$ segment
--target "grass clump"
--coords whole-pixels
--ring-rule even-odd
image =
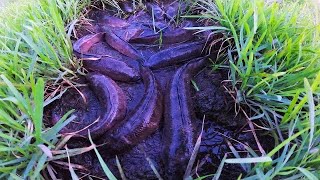
[[[319,157],[320,133],[319,98],[320,68],[319,64],[320,54],[320,44],[318,12],[311,3],[303,2],[265,3],[265,1],[237,0],[216,0],[216,2],[200,0],[197,5],[204,9],[200,17],[219,22],[221,26],[226,28],[223,33],[229,45],[226,50],[221,52],[219,68],[228,68],[232,86],[229,92],[234,92],[237,103],[249,107],[254,113],[247,119],[255,125],[256,129],[262,128],[268,130],[275,140],[275,148],[267,154],[260,150],[262,155],[272,157],[273,161],[268,163],[256,163],[248,172],[248,179],[266,179],[290,177],[320,178]],[[199,30],[209,29],[215,32],[221,32],[221,27],[198,27]],[[263,119],[258,126],[253,119]],[[251,153],[251,157],[259,157]],[[242,159],[237,159],[240,164]]]
[[[16,179],[29,177],[32,179],[43,179],[41,172],[44,168],[48,168],[48,162],[74,155],[93,148],[69,150],[69,155],[66,150],[62,150],[56,149],[60,138],[58,131],[75,117],[65,117],[53,127],[49,129],[45,128],[43,120],[43,107],[52,101],[45,93],[45,81],[50,79],[52,80],[58,77],[62,77],[69,73],[73,73],[69,68],[72,63],[72,47],[70,39],[67,34],[66,24],[70,23],[80,15],[80,11],[83,7],[88,5],[90,1],[68,0],[56,0],[52,1],[42,0],[33,0],[31,1],[18,1],[0,11],[0,72],[1,70],[0,82],[0,179],[14,178]]]

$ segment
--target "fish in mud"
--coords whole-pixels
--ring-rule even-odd
[[[141,66],[141,76],[145,85],[145,94],[143,98],[132,113],[128,115],[121,125],[115,127],[113,131],[107,132],[102,139],[102,144],[106,144],[106,146],[102,146],[103,150],[111,152],[123,152],[123,151],[133,147],[139,143],[158,129],[160,121],[162,117],[162,96],[160,87],[153,73],[147,68]]]
[[[165,139],[164,144],[164,160],[166,163],[166,174],[169,179],[176,177],[182,178],[185,170],[194,148],[195,142],[195,137],[197,136],[195,128],[195,117],[192,105],[191,98],[191,79],[194,74],[200,70],[205,67],[206,62],[206,58],[198,58],[188,63],[177,70],[169,84],[169,91],[165,99],[164,135]]]
[[[201,55],[204,47],[203,42],[196,42],[192,43],[189,43],[180,45],[170,48],[161,51],[151,56],[149,59],[145,61],[144,65],[152,69],[157,69],[165,67],[174,65],[194,58],[202,56]]]
[[[98,60],[83,60],[83,64],[85,68],[91,71],[100,73],[108,76],[114,80],[125,82],[132,82],[136,81],[140,79],[140,75],[138,71],[134,68],[130,66],[126,63],[122,61],[112,58],[104,57]]]

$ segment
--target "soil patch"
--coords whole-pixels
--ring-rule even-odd
[[[182,19],[182,23],[176,23],[175,18],[185,10],[186,6],[175,1],[162,3],[147,3],[146,8],[132,13],[128,4],[122,4],[128,11],[127,17],[122,19],[114,17],[111,11],[93,10],[88,17],[94,20],[91,27],[81,28],[80,39],[74,42],[74,50],[79,60],[83,61],[84,67],[89,71],[109,77],[116,77],[112,80],[124,91],[126,110],[125,117],[102,135],[94,139],[103,158],[117,178],[121,178],[116,161],[117,156],[124,171],[125,175],[128,179],[157,179],[154,169],[165,179],[176,179],[182,178],[196,140],[200,134],[202,123],[204,127],[200,149],[191,173],[194,177],[214,174],[225,154],[229,157],[233,157],[229,146],[233,146],[245,158],[247,154],[244,146],[250,146],[253,150],[257,150],[256,143],[243,115],[235,110],[234,102],[223,86],[223,80],[227,79],[227,72],[221,71],[213,71],[210,67],[209,59],[216,60],[215,50],[208,52],[207,33],[194,34],[183,27],[199,26],[204,24]],[[78,89],[83,96],[78,91],[71,89],[66,92],[63,97],[45,110],[49,120],[52,126],[69,110],[74,109],[73,115],[78,117],[60,133],[76,132],[87,127],[106,113],[103,108],[107,102],[100,99],[102,90],[108,98],[115,96],[110,89],[114,86],[99,85],[101,91],[96,92],[94,87],[81,77],[81,82],[88,85]],[[99,177],[106,178],[94,152],[89,152],[71,158],[72,162],[83,166],[87,170],[78,170],[79,174],[89,174]],[[235,179],[241,174],[246,174],[246,170],[239,165],[226,164],[222,172],[221,179]],[[69,147],[83,147],[88,144],[86,140],[72,139],[68,144]],[[139,73],[139,78],[130,78],[135,72]],[[61,177],[68,179],[66,173],[62,173]],[[92,65],[94,61],[104,62],[96,64]],[[269,142],[261,144],[266,148]],[[120,66],[128,70],[119,69]]]

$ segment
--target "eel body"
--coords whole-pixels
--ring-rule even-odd
[[[111,79],[101,74],[97,73],[89,73],[86,77],[89,84],[98,98],[103,110],[98,122],[91,127],[90,129],[93,139],[101,135],[117,124],[121,123],[125,116],[127,104],[125,95],[121,88]]]
[[[172,48],[166,49],[159,52],[153,55],[147,60],[145,61],[144,65],[152,69],[157,69],[165,67],[174,65],[185,61],[188,60],[201,56],[202,50],[203,52],[203,46],[204,48],[203,42],[193,42],[195,43],[191,43],[179,45]]]
[[[105,41],[113,48],[123,54],[136,60],[141,59],[142,59],[140,55],[139,54],[136,49],[127,42],[119,37],[114,33],[110,30],[106,30],[105,33]]]
[[[144,35],[132,38],[131,38],[129,42],[133,43],[142,44],[151,44],[160,43],[160,38],[162,44],[170,44],[179,43],[191,40],[193,37],[193,33],[194,32],[183,29],[178,29],[176,30],[166,31],[162,34],[157,33],[159,34]]]
[[[156,131],[159,125],[162,115],[163,108],[162,107],[162,97],[160,87],[153,73],[147,68],[141,66],[141,76],[145,85],[145,93],[143,98],[137,106],[134,112],[130,113],[125,119],[121,125],[117,126],[114,130],[109,133],[106,133],[104,138],[102,140],[103,143],[106,144],[105,149],[114,152],[122,152],[133,147],[142,141],[147,137]]]
[[[93,45],[103,40],[105,33],[103,32],[101,32],[99,33],[87,35],[79,39],[75,42],[73,46],[73,50],[75,54],[78,58],[85,59],[97,58],[101,58],[101,56],[94,54],[92,54],[88,53],[88,52]]]
[[[104,16],[102,21],[104,22],[102,23],[110,27],[117,28],[124,28],[130,26],[130,23],[125,20],[112,16]]]
[[[164,160],[166,163],[166,170],[168,178],[177,177],[183,177],[185,169],[191,156],[195,143],[195,139],[196,135],[194,125],[194,117],[190,91],[191,85],[191,79],[193,75],[205,66],[205,58],[199,58],[194,60],[193,60],[181,67],[174,75],[172,79],[169,84],[169,92],[165,99],[165,111],[164,134]]]
[[[104,57],[98,60],[83,60],[83,64],[85,68],[91,71],[99,72],[100,73],[108,76],[114,80],[116,80],[124,82],[131,82],[136,81],[140,79],[140,76],[138,71],[132,67],[131,67],[126,63],[122,61],[112,58]]]

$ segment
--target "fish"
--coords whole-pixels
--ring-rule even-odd
[[[165,31],[161,34],[162,33],[148,35],[144,35],[132,38],[128,41],[131,43],[142,44],[153,44],[157,43],[159,44],[161,40],[162,45],[163,44],[172,44],[184,42],[188,41],[194,38],[193,33],[193,32],[188,30],[182,29],[176,29],[174,30],[169,31]]]
[[[163,10],[158,4],[154,3],[147,3],[146,6],[147,10],[152,17],[153,15],[152,19],[153,18],[158,21],[160,20],[164,20],[164,12]]]
[[[110,129],[114,127],[115,125],[120,123],[124,120],[126,112],[127,106],[126,97],[124,93],[120,87],[110,78],[104,75],[97,73],[87,73],[86,78],[90,87],[93,91],[97,97],[101,105],[103,110],[98,122],[89,128],[92,138],[96,138],[100,136]],[[82,133],[87,134],[87,130]]]
[[[201,58],[196,59],[189,62],[177,70],[170,82],[168,87],[169,91],[165,97],[164,122],[164,128],[163,132],[164,138],[164,159],[166,170],[166,174],[169,179],[176,177],[182,178],[185,170],[194,148],[195,143],[196,131],[194,126],[195,118],[191,100],[191,79],[194,74],[206,66],[206,58],[201,57]]]
[[[98,60],[83,60],[83,67],[91,71],[98,72],[107,76],[113,79],[114,80],[125,82],[132,82],[136,81],[140,79],[140,75],[138,71],[134,68],[130,66],[126,63],[122,61],[116,59],[114,58],[104,57]]]
[[[128,43],[119,37],[114,33],[110,30],[106,30],[105,33],[105,40],[110,46],[118,51],[124,55],[125,55],[131,58],[138,60],[142,59],[142,57],[141,57],[136,49]]]
[[[165,16],[168,20],[172,21],[173,20],[177,17],[184,12],[185,12],[187,7],[185,3],[175,2],[171,3],[169,3],[165,6],[164,10],[165,12]]]
[[[109,16],[105,15],[104,17],[103,15],[102,21],[100,23],[108,26],[114,28],[124,28],[130,26],[130,23],[127,21],[123,19],[112,16]]]
[[[128,42],[133,38],[139,37],[143,32],[144,30],[143,28],[138,26],[132,25],[127,28],[123,29],[121,29],[117,30],[116,35],[125,41]]]
[[[153,133],[158,129],[160,121],[162,117],[163,108],[162,105],[163,98],[161,92],[160,86],[151,70],[145,67],[141,67],[141,76],[143,80],[145,87],[145,91],[144,96],[135,109],[135,111],[131,112],[123,122],[121,125],[115,127],[113,131],[105,133],[105,135],[101,139],[100,143],[104,145],[102,150],[106,150],[111,153],[118,152],[122,152],[133,147],[142,141]]]
[[[144,66],[148,67],[152,69],[157,69],[165,67],[174,65],[185,61],[188,60],[201,56],[204,47],[204,43],[201,41],[202,42],[197,42],[184,44],[163,50],[153,55],[148,59],[144,62]]]
[[[98,32],[100,33],[91,34],[84,36],[76,41],[73,45],[73,51],[77,57],[82,59],[95,58],[101,58],[101,55],[92,54],[88,53],[88,52],[93,45],[99,42],[103,41],[103,40],[105,33],[103,32]]]

